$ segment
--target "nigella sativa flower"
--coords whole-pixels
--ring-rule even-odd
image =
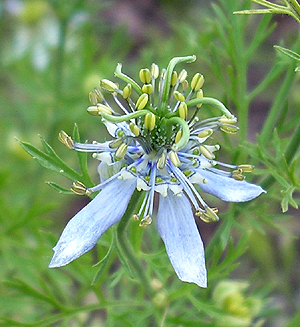
[[[202,198],[199,191],[211,194],[225,201],[236,202],[244,202],[257,197],[264,191],[261,187],[246,182],[243,173],[252,171],[253,167],[249,165],[228,165],[215,160],[215,152],[219,150],[219,145],[205,145],[215,131],[220,131],[231,134],[237,132],[236,119],[222,103],[215,99],[204,97],[201,89],[205,79],[197,72],[188,84],[187,71],[183,69],[179,74],[174,69],[176,64],[195,61],[195,56],[173,58],[169,63],[168,67],[160,72],[157,64],[152,64],[151,69],[141,69],[139,73],[141,85],[122,72],[120,63],[116,68],[115,76],[127,83],[122,90],[115,82],[104,79],[100,81],[102,91],[110,93],[115,102],[114,106],[108,103],[100,90],[96,88],[90,95],[91,106],[87,110],[89,114],[100,117],[113,139],[102,143],[94,142],[90,144],[74,142],[63,130],[59,136],[60,140],[72,150],[93,153],[93,157],[99,160],[98,172],[100,176],[100,184],[88,189],[79,181],[74,182],[72,189],[76,194],[82,195],[100,191],[96,197],[69,221],[54,249],[55,253],[49,267],[60,267],[68,264],[93,248],[102,234],[111,226],[121,219],[133,194],[135,189],[143,193],[143,199],[133,218],[140,219],[140,227],[151,223],[153,215],[155,192],[160,196],[157,215],[157,227],[172,265],[180,280],[194,283],[206,288],[207,282],[203,242],[197,229],[194,215],[206,222],[218,221],[217,208],[210,208]],[[200,120],[198,116],[204,104],[213,106],[220,110],[221,116]],[[221,171],[217,166],[226,168]]]

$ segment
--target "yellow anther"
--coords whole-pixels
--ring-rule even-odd
[[[137,214],[133,214],[132,218],[134,221],[138,221],[139,219],[139,215]]]
[[[144,227],[151,224],[152,223],[152,219],[150,215],[146,215],[141,221],[139,225],[140,227]]]
[[[102,79],[100,82],[100,85],[102,89],[106,91],[111,93],[117,91],[119,89],[117,84],[111,81],[106,79]]]
[[[179,74],[178,78],[180,82],[181,83],[182,83],[186,80],[187,76],[188,75],[186,70],[184,68]]]
[[[131,94],[132,88],[131,84],[128,84],[124,87],[122,95],[124,99],[128,99],[129,98]]]
[[[189,84],[187,80],[184,80],[182,83],[182,90],[185,91],[188,89]]]
[[[176,84],[178,79],[178,75],[176,71],[173,71],[171,77],[171,83],[170,81],[171,86],[177,85]]]
[[[165,168],[165,167],[167,156],[165,152],[163,152],[159,158],[157,162],[157,168],[161,170]]]
[[[246,176],[242,175],[242,171],[238,169],[239,170],[236,170],[232,171],[232,178],[233,178],[238,181],[241,181],[245,180],[245,177]]]
[[[90,195],[92,192],[88,190],[84,184],[79,181],[74,181],[76,182],[73,182],[71,189],[72,192],[78,195]]]
[[[140,132],[139,128],[136,124],[132,123],[131,122],[129,126],[131,131],[135,136],[139,136]]]
[[[101,92],[98,88],[94,88],[94,90],[93,91],[89,93],[89,99],[92,105],[97,105],[97,103],[99,103],[103,102],[104,98],[103,94]]]
[[[206,158],[211,160],[215,158],[215,156],[206,146],[202,145],[199,146],[200,153],[206,157]]]
[[[118,159],[123,159],[127,151],[128,145],[126,143],[122,143],[117,149],[115,153],[115,158]]]
[[[207,129],[202,131],[198,134],[198,135],[199,138],[203,138],[208,137],[213,134],[213,130],[211,129]]]
[[[154,114],[152,113],[147,113],[145,116],[144,122],[144,126],[147,130],[152,131],[154,129],[156,121],[156,118]]]
[[[61,130],[58,136],[59,141],[63,143],[65,145],[70,149],[74,149],[74,143],[71,137],[66,133],[62,130],[62,132]]]
[[[203,90],[201,89],[197,91],[196,99],[197,98],[198,99],[203,98],[204,94],[203,95]],[[202,103],[198,103],[200,104],[197,104],[197,108],[200,108],[202,105]]]
[[[101,104],[98,103],[97,106],[91,106],[87,108],[87,112],[91,115],[95,116],[102,115],[100,114],[104,113],[111,115],[112,114],[112,110],[108,106]]]
[[[226,133],[230,134],[234,134],[238,132],[239,130],[239,128],[237,126],[233,125],[227,125],[223,124],[220,126],[220,130]]]
[[[182,132],[183,133],[181,129],[177,132],[177,133],[175,137],[175,143],[178,143],[180,140],[182,136]]]
[[[109,147],[112,149],[115,149],[119,147],[123,142],[122,138],[119,138],[109,143]]]
[[[153,88],[152,84],[144,84],[142,87],[142,92],[144,93],[151,94],[153,92]]]
[[[191,87],[193,91],[198,91],[202,87],[204,83],[204,79],[203,75],[199,74],[201,73],[196,73],[193,77],[191,83]]]
[[[149,95],[145,93],[143,93],[137,100],[136,104],[136,108],[137,110],[141,110],[144,109],[148,101],[149,97]]]
[[[195,215],[199,217],[200,217],[200,219],[207,223],[214,222],[218,221],[219,219],[218,215],[217,217],[218,209],[216,208],[212,208],[206,207],[204,211],[197,210],[196,214]]]
[[[147,68],[143,69],[142,68],[139,72],[139,77],[142,83],[147,84],[149,84],[151,81],[151,74],[149,69]]]
[[[185,102],[181,102],[178,108],[179,117],[183,119],[186,119],[188,113],[188,109],[186,104]]]
[[[219,122],[223,124],[233,124],[237,123],[237,118],[233,116],[232,118],[229,118],[223,115],[223,116],[218,119]]]
[[[173,164],[175,167],[179,167],[181,164],[181,163],[176,152],[175,151],[171,151],[170,154],[170,159]]]
[[[242,172],[247,172],[245,173],[252,172],[254,171],[254,167],[253,165],[243,164],[244,165],[240,165],[238,166],[238,170],[240,170]]]
[[[184,102],[185,100],[185,98],[183,94],[177,91],[174,91],[174,96],[176,99],[177,100],[181,102]]]
[[[154,79],[156,79],[159,75],[159,69],[158,65],[157,65],[154,63],[152,63],[151,68],[151,74]]]
[[[97,106],[98,98],[97,100],[97,96],[94,92],[90,92],[89,95],[89,100],[91,104],[95,106],[96,104]]]

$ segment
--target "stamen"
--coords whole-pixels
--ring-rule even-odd
[[[136,104],[136,108],[137,110],[141,110],[144,109],[148,101],[149,97],[150,96],[146,93],[144,93],[137,99]]]
[[[58,137],[59,141],[63,143],[65,145],[70,149],[74,149],[75,148],[74,143],[74,142],[70,136],[62,130],[59,134]]]
[[[181,164],[181,163],[176,152],[172,151],[170,153],[170,159],[172,163],[175,167],[179,167]]]
[[[145,116],[144,122],[144,126],[146,130],[152,131],[155,127],[156,120],[156,116],[152,113],[147,113]]]
[[[129,127],[131,131],[135,136],[139,136],[140,135],[140,131],[139,127],[135,124],[134,123],[130,123]]]
[[[147,84],[149,84],[151,81],[151,74],[149,69],[147,68],[143,69],[142,68],[139,72],[139,77],[142,83]]]
[[[254,171],[254,167],[253,165],[243,164],[241,165],[239,165],[237,166],[239,170],[243,171],[241,172],[247,172],[245,173],[252,172]]]
[[[110,93],[115,92],[119,90],[119,88],[117,84],[107,79],[102,79],[100,82],[100,87],[104,90]]]
[[[79,181],[74,181],[76,182],[73,182],[71,189],[72,192],[78,195],[87,195],[89,196],[92,192],[88,189],[87,189],[85,185]]]
[[[233,125],[227,125],[224,124],[220,125],[220,130],[226,133],[230,134],[234,134],[238,132],[239,130],[239,128],[237,126]]]
[[[215,155],[205,146],[204,145],[200,145],[199,149],[202,155],[204,155],[206,158],[211,160],[215,158]]]
[[[188,114],[188,110],[187,106],[185,102],[181,102],[178,108],[179,117],[185,120],[186,119]]]
[[[115,153],[115,158],[118,159],[123,159],[127,151],[128,145],[129,144],[123,143],[117,148],[117,149]]]
[[[122,95],[124,99],[128,99],[130,96],[132,91],[132,87],[131,84],[128,84],[124,87]]]
[[[150,215],[149,215],[145,216],[145,217],[141,219],[141,221],[139,225],[140,227],[144,227],[151,224],[152,223],[152,219]]]
[[[196,91],[200,90],[204,83],[204,79],[203,75],[202,75],[198,73],[196,73],[193,77],[191,83],[191,88],[194,92],[198,92]]]
[[[202,220],[207,223],[214,222],[218,221],[219,219],[218,215],[217,217],[218,209],[216,208],[209,208],[208,205],[205,209],[205,211],[197,211],[195,215],[199,217]]]

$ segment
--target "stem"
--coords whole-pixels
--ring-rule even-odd
[[[122,251],[135,270],[141,282],[144,287],[144,289],[148,290],[152,295],[153,291],[150,282],[147,276],[146,277],[145,271],[133,250],[125,234],[128,224],[134,213],[135,213],[136,207],[143,193],[135,190],[128,205],[126,210],[117,227],[117,241]]]
[[[114,123],[118,123],[126,121],[128,121],[131,119],[144,116],[148,113],[151,113],[151,111],[146,110],[142,109],[144,110],[137,111],[133,113],[127,115],[117,116],[113,116],[109,114],[103,113],[101,113],[101,116],[108,121]]]
[[[116,68],[114,75],[120,79],[131,85],[136,92],[140,95],[143,93],[140,86],[132,79],[128,76],[123,73],[122,74],[121,68],[122,70],[122,64],[119,63]]]

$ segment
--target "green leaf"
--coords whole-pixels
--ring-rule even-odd
[[[277,45],[275,45],[274,48],[280,52],[295,60],[300,61],[300,55],[297,53],[289,49],[287,49]]]
[[[97,282],[106,267],[110,257],[113,249],[114,249],[115,245],[115,241],[113,240],[109,248],[109,249],[104,257],[96,264],[93,266],[99,266],[98,269],[98,270],[93,279],[92,284],[93,285]]]
[[[72,189],[67,189],[60,186],[54,182],[49,182],[51,181],[45,183],[47,184],[51,187],[55,189],[57,191],[62,194],[71,194],[75,195],[74,194],[71,190]]]
[[[80,180],[81,176],[74,170],[66,165],[62,160],[55,152],[51,146],[41,137],[41,141],[44,148],[46,152],[43,152],[31,144],[26,142],[22,142],[18,140],[19,143],[26,152],[39,162],[42,166],[46,168],[54,171],[60,174],[73,181],[76,180]]]

